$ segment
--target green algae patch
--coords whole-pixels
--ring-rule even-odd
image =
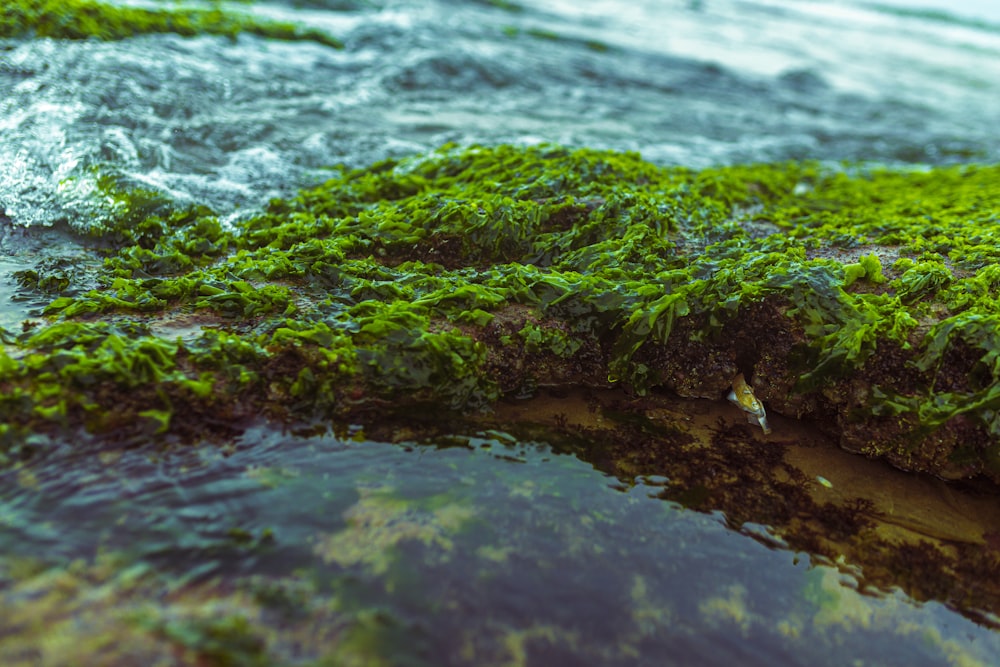
[[[348,525],[346,529],[335,533],[319,535],[315,541],[315,554],[325,562],[345,567],[361,566],[369,573],[381,576],[386,575],[399,557],[400,547],[407,544],[421,545],[425,552],[425,562],[438,564],[446,562],[455,545],[451,536],[459,531],[463,525],[475,518],[475,511],[448,499],[445,493],[439,498],[424,499],[421,506],[400,497],[394,497],[390,488],[371,489],[361,488],[359,502],[345,511],[343,516]]]
[[[0,599],[5,607],[4,631],[0,636],[0,658],[5,666],[18,667],[76,664],[97,665],[199,665],[370,664],[379,657],[377,645],[366,651],[349,645],[351,637],[344,632],[361,623],[333,609],[333,601],[301,578],[245,577],[234,583],[217,581],[190,583],[165,574],[143,563],[132,563],[113,555],[104,555],[91,562],[77,560],[63,567],[48,567],[32,560],[0,562]]]
[[[144,34],[172,33],[187,37],[206,34],[225,36],[234,39],[241,33],[248,33],[271,39],[290,41],[314,41],[333,48],[343,48],[342,42],[322,31],[307,28],[293,23],[258,20],[246,15],[232,14],[217,8],[207,9],[149,9],[137,7],[120,7],[93,0],[14,0],[5,3],[4,13],[0,20],[0,37],[11,38],[36,37],[42,38],[120,40]]]
[[[722,399],[737,372],[745,375],[770,413],[812,419],[839,435],[842,447],[887,459],[898,466],[954,478],[985,474],[1000,481],[1000,361],[997,355],[1000,168],[984,166],[898,171],[869,167],[834,168],[808,163],[723,167],[702,171],[656,167],[633,154],[546,146],[444,147],[433,153],[337,171],[335,177],[229,227],[204,208],[179,208],[158,193],[131,189],[107,175],[97,179],[109,213],[85,233],[105,261],[90,290],[62,291],[45,309],[49,322],[19,336],[0,360],[0,387],[14,428],[41,431],[81,424],[104,433],[125,422],[168,435],[180,427],[172,414],[215,414],[232,423],[261,412],[292,421],[351,418],[413,408],[466,412],[488,409],[502,395],[529,395],[542,385],[624,387],[637,394],[666,390],[687,397]],[[203,322],[200,332],[172,341],[154,333],[179,315]],[[22,275],[22,290],[52,295],[63,283],[38,271]],[[183,428],[196,431],[202,422],[188,418]]]

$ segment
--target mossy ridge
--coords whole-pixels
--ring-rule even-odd
[[[259,20],[246,15],[232,14],[217,8],[207,9],[151,9],[115,6],[93,0],[12,0],[6,2],[4,14],[0,18],[0,38],[46,37],[58,39],[81,39],[120,40],[145,34],[172,33],[187,37],[205,34],[226,36],[234,39],[241,33],[254,34],[266,38],[289,41],[313,41],[337,49],[343,48],[343,43],[329,34],[293,23]]]
[[[60,320],[111,312],[139,321],[182,310],[214,313],[222,330],[208,330],[198,342],[176,342],[165,371],[193,380],[209,372],[218,401],[262,404],[287,417],[334,416],[380,399],[441,403],[458,410],[489,404],[501,393],[528,391],[538,383],[626,384],[639,392],[662,386],[686,396],[719,397],[738,370],[752,376],[758,395],[778,413],[821,418],[845,433],[844,445],[888,457],[898,464],[954,476],[995,468],[998,363],[993,333],[998,276],[992,265],[1000,197],[1000,167],[973,167],[901,172],[864,168],[837,170],[810,163],[729,167],[701,171],[658,168],[631,154],[543,146],[445,147],[433,153],[351,170],[287,200],[273,200],[262,214],[227,230],[206,209],[175,210],[149,193],[102,185],[119,204],[113,217],[96,232],[111,247],[100,289],[54,300],[46,312]],[[27,393],[37,369],[30,355],[0,363]],[[211,361],[225,339],[256,351],[234,366]],[[919,446],[932,434],[946,443],[930,455]]]

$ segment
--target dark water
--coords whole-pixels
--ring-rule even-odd
[[[531,2],[512,12],[481,1],[313,1],[240,5],[266,17],[305,21],[345,40],[342,52],[311,43],[148,36],[117,43],[10,41],[0,44],[0,326],[13,328],[44,304],[18,300],[12,272],[63,257],[71,270],[93,261],[64,232],[99,220],[106,205],[95,197],[93,166],[122,173],[133,183],[211,206],[230,219],[321,178],[331,164],[361,166],[377,159],[428,150],[446,142],[548,142],[639,151],[652,162],[692,166],[787,159],[860,160],[915,165],[1000,160],[1000,31],[985,25],[834,2],[735,0]],[[96,452],[66,443],[27,468],[0,473],[0,554],[55,564],[112,553],[149,564],[182,582],[251,577],[304,579],[317,599],[334,600],[346,624],[391,664],[516,664],[684,664],[724,665],[997,664],[999,637],[935,603],[918,606],[898,593],[864,597],[833,567],[810,566],[808,556],[772,549],[727,528],[723,516],[685,512],[640,483],[629,491],[578,459],[553,453],[546,445],[475,437],[456,447],[296,437],[261,427],[221,450]]]
[[[222,579],[308,582],[310,599],[334,606],[345,619],[346,634],[372,640],[370,660],[385,659],[391,664],[511,664],[521,654],[528,664],[792,665],[895,664],[990,664],[1000,653],[996,637],[935,603],[917,607],[899,594],[863,597],[835,567],[810,565],[808,556],[770,549],[730,529],[721,515],[692,513],[655,498],[658,487],[639,483],[628,490],[577,459],[535,442],[517,443],[501,434],[394,445],[328,436],[306,438],[253,428],[226,450],[194,448],[156,455],[137,451],[62,453],[59,466],[38,465],[2,477],[0,550],[9,558],[45,556],[51,562],[66,562],[108,552],[150,563],[182,585]],[[360,620],[375,611],[383,618],[375,628]],[[279,615],[273,623],[295,623]]]

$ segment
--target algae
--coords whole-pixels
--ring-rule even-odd
[[[5,665],[217,665],[348,664],[345,660],[375,659],[379,652],[374,646],[365,652],[349,645],[351,637],[343,631],[357,622],[332,609],[332,601],[301,578],[248,577],[235,586],[219,582],[189,583],[166,575],[145,564],[132,564],[110,553],[88,562],[79,559],[65,567],[48,569],[34,561],[21,561],[0,571],[0,596],[5,608],[5,632],[0,635],[0,657]],[[314,657],[304,664],[302,654]]]
[[[475,519],[475,511],[448,500],[446,493],[439,498],[429,498],[418,504],[393,496],[391,488],[359,489],[360,501],[343,513],[349,527],[337,533],[320,535],[315,541],[315,552],[325,563],[334,563],[342,567],[362,566],[375,575],[386,575],[399,557],[400,546],[407,543],[423,545],[426,552],[424,558],[427,563],[446,563],[454,545],[451,535],[457,533],[464,523]],[[418,506],[429,501],[432,507],[426,508]]]
[[[343,49],[343,43],[327,33],[292,23],[254,19],[250,15],[227,13],[216,7],[207,9],[155,9],[116,6],[94,0],[14,0],[5,3],[4,13],[0,18],[0,38],[37,38],[120,40],[146,34],[172,33],[187,37],[199,35],[217,35],[236,39],[241,32],[271,39],[290,41],[313,41],[332,48]]]
[[[261,411],[287,421],[336,418],[430,404],[459,412],[486,409],[501,395],[529,394],[541,385],[624,386],[637,394],[666,389],[688,397],[720,398],[741,371],[771,413],[810,418],[840,435],[843,447],[886,458],[900,467],[954,477],[984,474],[1000,481],[996,435],[1000,430],[996,225],[1000,209],[1000,167],[974,166],[901,171],[864,166],[846,168],[807,163],[722,167],[699,172],[654,166],[634,154],[544,146],[447,146],[426,155],[386,160],[362,169],[340,167],[335,177],[229,227],[204,207],[178,207],[160,193],[126,188],[109,172],[97,178],[108,215],[81,233],[105,258],[94,289],[67,291],[58,273],[44,267],[21,274],[22,290],[52,296],[38,331],[24,332],[0,359],[0,381],[13,428],[40,432],[80,424],[106,434],[140,414],[156,431],[172,432],[171,412],[210,409],[233,418]],[[208,324],[191,340],[165,340],[152,333],[159,320],[199,312]]]

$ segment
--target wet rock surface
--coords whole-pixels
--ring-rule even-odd
[[[995,265],[987,220],[997,207],[995,168],[951,168],[929,173],[873,172],[851,176],[814,165],[718,169],[702,173],[660,168],[631,155],[550,147],[446,149],[354,171],[288,200],[273,200],[266,211],[229,231],[205,208],[180,208],[159,194],[106,185],[118,214],[91,235],[106,261],[81,273],[46,260],[19,274],[21,299],[48,297],[49,323],[31,322],[21,334],[10,333],[4,380],[11,399],[9,435],[84,425],[93,432],[110,432],[127,423],[197,434],[198,420],[176,421],[174,414],[239,415],[262,410],[291,422],[318,417],[341,419],[390,405],[438,404],[458,412],[487,408],[503,395],[530,395],[538,386],[623,386],[639,395],[658,388],[683,397],[722,398],[740,373],[771,412],[810,421],[841,439],[842,446],[912,470],[951,478],[1000,477],[994,463],[997,395],[993,298]],[[803,250],[874,242],[892,246],[896,262],[884,269],[876,252],[840,261]],[[200,335],[174,341],[153,334],[184,312],[208,317]],[[937,219],[938,237],[903,214],[913,191],[922,191],[921,210]],[[738,215],[746,211],[781,228],[768,236],[748,234]],[[966,269],[956,276],[941,261],[960,256]],[[938,280],[917,296],[912,286]]]

